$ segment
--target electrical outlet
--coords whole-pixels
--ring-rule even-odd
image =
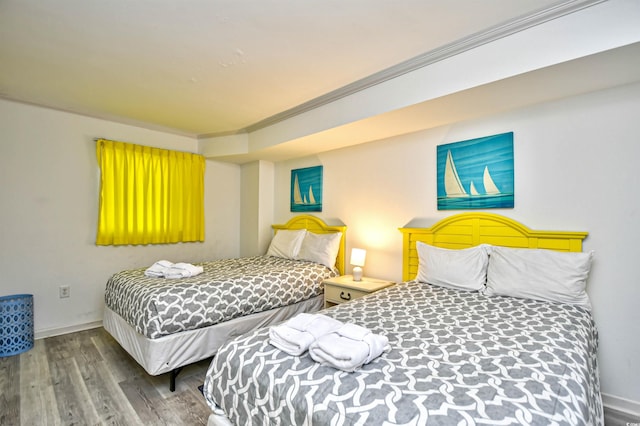
[[[64,285],[59,287],[59,297],[62,298],[69,298],[70,296],[70,286],[66,285]]]

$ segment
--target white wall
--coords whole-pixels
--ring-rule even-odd
[[[415,219],[425,225],[457,212],[436,210],[436,145],[511,131],[514,135],[515,175],[515,208],[492,211],[513,218],[534,229],[589,231],[583,248],[596,253],[588,288],[600,337],[600,360],[602,391],[616,401],[630,400],[634,408],[640,407],[640,364],[636,361],[640,350],[640,287],[636,269],[640,231],[640,199],[633,188],[638,179],[640,88],[639,84],[575,97],[486,118],[338,150],[298,160],[276,163],[275,178],[275,221],[283,222],[293,215],[289,212],[290,169],[315,165],[324,165],[324,205],[320,217],[342,219],[348,227],[347,246],[367,248],[365,275],[396,280],[401,280],[401,233],[396,229]]]
[[[245,164],[241,167],[241,211],[240,215],[242,225],[240,233],[240,256],[245,257],[259,255],[265,253],[271,240],[273,233],[271,226],[273,222],[273,180],[274,166],[272,162],[256,161]]]
[[[207,161],[205,179],[205,243],[197,243],[147,246],[95,246],[98,204],[99,174],[93,138],[101,137],[164,148],[195,152],[198,142],[194,139],[23,104],[0,100],[0,272],[0,295],[30,293],[34,295],[34,326],[37,336],[56,334],[63,330],[102,322],[104,287],[109,275],[123,269],[145,267],[160,259],[193,262],[225,257],[236,257],[239,252],[240,168],[236,165]],[[57,296],[60,285],[70,285],[71,297],[63,300]]]

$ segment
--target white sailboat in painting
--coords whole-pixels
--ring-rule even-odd
[[[476,196],[480,195],[475,186],[472,180],[470,183],[470,192],[469,192],[471,196]]]
[[[467,197],[468,195],[463,186],[458,175],[453,158],[450,151],[448,151],[445,166],[444,172],[444,176],[445,192],[447,197]]]
[[[463,186],[458,174],[451,152],[448,150],[444,173],[445,193],[448,198],[488,195],[499,195],[501,193],[491,176],[487,166],[485,166],[483,176],[484,194],[480,194],[472,180],[469,186],[469,192],[467,193]]]
[[[294,179],[293,198],[293,203],[297,205],[316,205],[317,203],[316,199],[314,195],[312,185],[310,185],[308,193],[303,194],[300,188],[298,179],[298,175],[296,174]]]
[[[316,204],[316,202],[315,198],[313,194],[312,186],[310,186],[309,189],[309,198],[308,203],[311,204]]]
[[[483,177],[483,182],[485,190],[486,195],[497,195],[501,193],[500,191],[495,184],[489,172],[489,170],[487,166],[486,165],[484,170]]]
[[[298,179],[298,175],[296,173],[294,183],[294,191],[293,198],[294,204],[305,204],[305,201],[303,200],[299,185]]]

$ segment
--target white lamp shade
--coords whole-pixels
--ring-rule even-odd
[[[353,281],[361,281],[363,273],[362,268],[365,264],[366,250],[357,248],[353,248],[351,252],[350,264],[354,266],[353,271]]]
[[[365,265],[366,251],[367,250],[357,248],[353,248],[351,252],[350,264],[354,266],[357,266],[362,267]]]

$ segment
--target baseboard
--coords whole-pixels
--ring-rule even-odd
[[[604,407],[605,421],[605,425],[610,426],[636,424],[640,424],[640,402],[634,401],[603,393],[602,398]]]
[[[88,323],[80,324],[66,327],[47,329],[34,332],[34,339],[40,339],[81,331],[101,327],[102,325],[102,320]]]

